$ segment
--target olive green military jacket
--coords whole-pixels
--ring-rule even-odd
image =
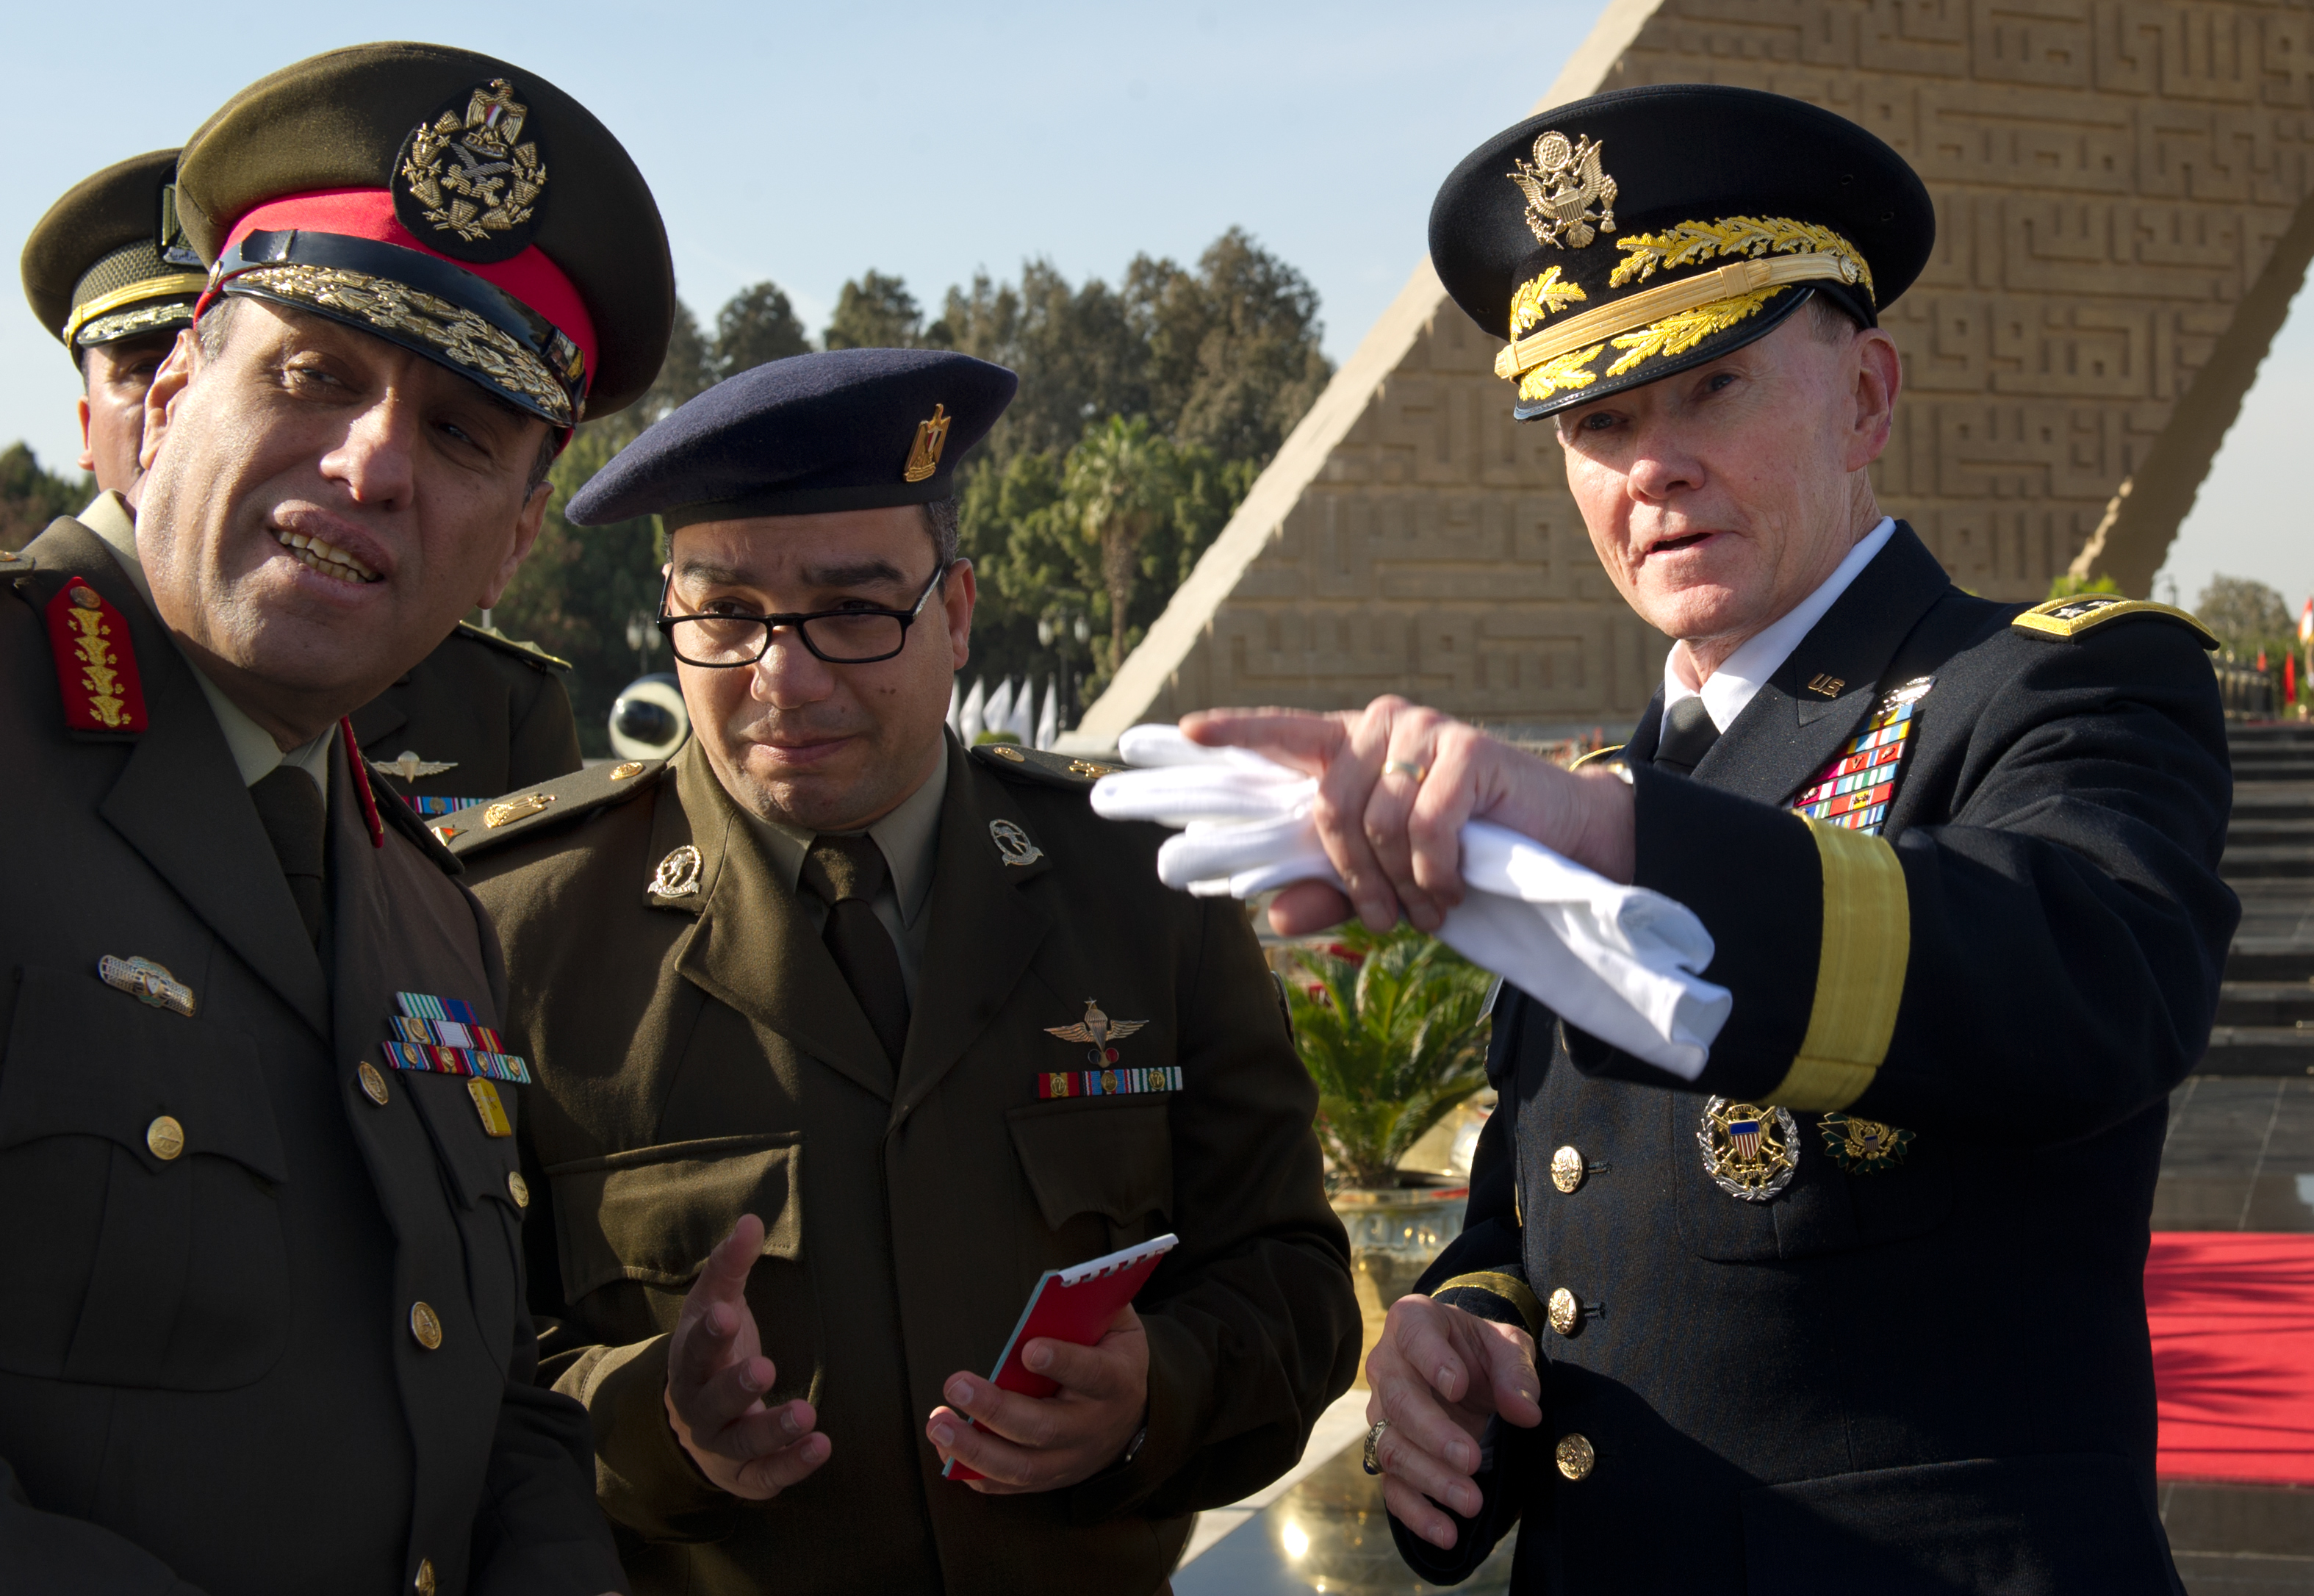
[[[1238,905],[1166,892],[1153,872],[1158,831],[1099,820],[1063,761],[970,756],[951,742],[923,963],[897,1078],[819,938],[693,744],[671,766],[600,768],[561,784],[542,813],[456,835],[507,943],[515,1026],[540,1071],[522,1146],[537,1200],[527,1234],[545,1377],[586,1402],[595,1422],[598,1489],[639,1591],[1149,1593],[1165,1582],[1196,1510],[1241,1498],[1291,1466],[1323,1406],[1352,1380],[1360,1332],[1343,1233],[1321,1191],[1313,1089],[1294,1054],[1276,990]],[[951,1373],[992,1371],[1040,1274],[1172,1230],[1181,1240],[1140,1296],[1152,1354],[1147,1439],[1132,1464],[1052,1494],[991,1496],[943,1478],[923,1428]],[[711,1487],[679,1448],[662,1409],[667,1333],[709,1249],[750,1211],[768,1227],[748,1295],[779,1376],[773,1401],[808,1395],[834,1451],[817,1474],[769,1503],[741,1503]],[[1086,1070],[1088,1047],[1048,1034],[1082,1022],[1088,1000],[1142,1029],[1117,1044],[1117,1068],[1179,1067],[1178,1092],[1046,1098],[1051,1074]]]
[[[8,773],[0,888],[0,1586],[13,1596],[208,1591],[237,1596],[474,1592],[587,1596],[624,1583],[588,1487],[584,1414],[533,1382],[536,1340],[524,1301],[514,1141],[487,1134],[464,1079],[380,1069],[396,992],[459,998],[495,1016],[504,974],[488,922],[411,817],[373,837],[343,750],[330,755],[330,923],[317,952],[199,684],[108,550],[76,520],[58,520],[0,575],[0,760]],[[58,672],[45,613],[76,575],[117,611],[110,669],[137,668],[148,723],[144,731],[69,733]],[[106,958],[150,960],[183,989],[178,1007],[152,1005],[99,973]]]
[[[356,736],[380,784],[419,802],[414,807],[429,818],[578,771],[583,763],[571,703],[561,677],[568,666],[540,650],[463,622],[456,631],[389,688],[350,717]]]

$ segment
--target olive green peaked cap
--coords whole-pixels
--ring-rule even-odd
[[[168,260],[169,194],[180,152],[165,148],[120,162],[77,183],[51,207],[31,231],[21,257],[21,273],[27,299],[40,323],[75,355],[87,347],[190,325],[193,305],[204,284],[201,265],[178,240],[178,259]]]
[[[532,71],[473,51],[423,43],[378,42],[334,50],[287,66],[241,91],[190,136],[181,160],[176,207],[190,244],[211,267],[213,288],[288,303],[405,344],[562,426],[619,410],[640,396],[659,371],[674,320],[674,275],[664,225],[647,182],[618,139],[584,106]]]

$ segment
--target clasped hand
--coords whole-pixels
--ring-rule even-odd
[[[670,1341],[665,1405],[677,1441],[711,1483],[737,1497],[766,1501],[814,1472],[832,1455],[831,1439],[817,1431],[816,1409],[801,1398],[771,1408],[763,1398],[777,1376],[773,1362],[762,1355],[759,1328],[745,1301],[745,1283],[764,1241],[761,1219],[746,1214],[711,1254],[684,1302]],[[1037,1492],[1072,1486],[1116,1462],[1146,1416],[1148,1364],[1147,1334],[1129,1305],[1091,1347],[1034,1337],[1022,1351],[1029,1368],[1058,1382],[1057,1393],[1042,1400],[1001,1390],[989,1381],[959,1371],[946,1385],[949,1403],[931,1414],[926,1433],[944,1459],[954,1457],[985,1477],[968,1483],[985,1495]]]
[[[1368,1360],[1368,1423],[1389,1421],[1374,1448],[1388,1511],[1412,1531],[1444,1550],[1454,1547],[1456,1525],[1437,1505],[1442,1503],[1466,1519],[1477,1516],[1484,1502],[1474,1477],[1480,1468],[1483,1433],[1491,1417],[1528,1429],[1541,1424],[1534,1340],[1519,1327],[1487,1320],[1452,1306],[1409,1295],[1390,1308],[1382,1336]]]

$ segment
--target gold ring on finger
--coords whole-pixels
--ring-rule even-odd
[[[1426,767],[1401,760],[1393,759],[1386,762],[1382,769],[1384,774],[1397,773],[1407,776],[1418,785],[1426,778]]]
[[[1378,1476],[1383,1473],[1377,1458],[1377,1446],[1382,1433],[1391,1425],[1387,1418],[1374,1422],[1367,1433],[1364,1445],[1363,1468],[1368,1476]]]

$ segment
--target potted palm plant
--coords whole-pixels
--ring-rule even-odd
[[[1485,1086],[1486,995],[1492,977],[1434,939],[1403,923],[1382,936],[1354,924],[1326,947],[1294,949],[1287,985],[1297,1049],[1320,1093],[1318,1132],[1328,1156],[1332,1204],[1349,1232],[1369,1351],[1389,1304],[1405,1292],[1462,1223],[1468,1182],[1399,1169],[1399,1160],[1434,1124]]]

